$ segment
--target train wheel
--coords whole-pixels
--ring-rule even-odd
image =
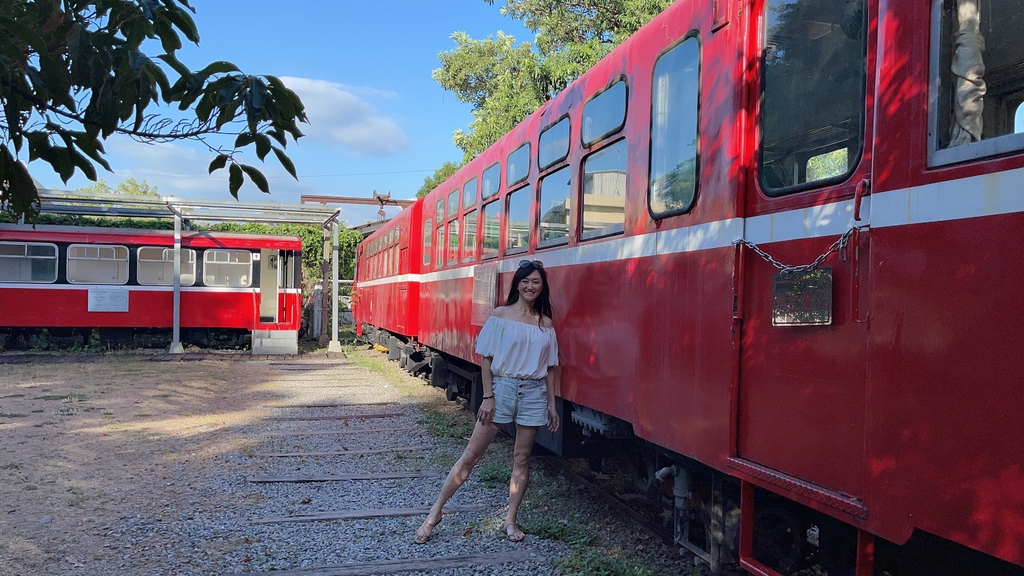
[[[796,569],[804,556],[806,539],[803,525],[795,514],[781,507],[767,507],[755,513],[754,540],[754,558],[781,573],[790,574]]]

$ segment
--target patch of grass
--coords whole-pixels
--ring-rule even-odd
[[[169,398],[180,397],[180,395],[179,394],[169,393],[161,393],[163,394],[158,394],[153,397],[160,398]]]
[[[25,395],[26,394],[16,393],[15,394],[11,394],[2,396],[0,396],[0,398],[13,398],[24,397]]]
[[[125,423],[116,423],[105,426],[104,428],[110,430],[116,430],[128,428],[134,425],[132,424],[134,423],[129,422]]]
[[[38,410],[33,410],[30,412],[35,413],[42,413],[46,410],[42,409],[36,409]]]
[[[591,576],[655,576],[655,572],[638,562],[608,556],[593,548],[577,545],[573,549],[569,556],[560,559],[555,563],[564,573],[573,575],[577,574]]]
[[[418,424],[426,425],[429,433],[438,437],[467,438],[472,434],[474,423],[470,414],[462,412],[456,413],[445,413],[430,406],[423,406],[424,416],[417,421]]]
[[[34,490],[38,490],[38,488],[36,485],[32,485],[31,484],[24,486],[24,490],[30,491]]]
[[[0,466],[0,470],[17,470],[21,468],[21,465],[18,463],[10,463],[2,466]]]
[[[58,410],[58,414],[64,416],[68,416],[73,415],[77,413],[77,409],[72,407],[67,408],[62,408]]]
[[[519,521],[520,528],[525,532],[543,539],[561,541],[576,545],[589,546],[594,539],[594,535],[588,530],[567,520],[562,520],[546,515],[530,514]]]
[[[85,402],[88,398],[88,396],[83,394],[50,394],[32,398],[35,400],[42,400],[46,401],[59,400],[69,403],[74,403]]]
[[[437,451],[431,451],[428,459],[431,464],[440,468],[451,468],[457,462],[458,457],[449,453]]]
[[[27,415],[18,413],[6,413],[0,412],[0,418],[22,418],[27,417]]]
[[[503,463],[499,462],[488,462],[478,466],[477,473],[478,478],[482,484],[489,488],[493,488],[509,484],[511,476],[511,469]]]

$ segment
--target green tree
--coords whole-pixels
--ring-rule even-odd
[[[295,176],[294,165],[284,152],[288,141],[303,136],[296,123],[306,121],[303,104],[277,77],[245,74],[230,62],[216,61],[194,72],[175,57],[183,39],[198,44],[199,33],[190,14],[195,11],[187,0],[0,0],[0,102],[4,112],[0,122],[0,209],[34,222],[39,212],[39,200],[27,167],[17,157],[26,148],[29,162],[43,160],[67,182],[77,170],[96,181],[96,164],[110,171],[102,141],[114,134],[123,134],[144,142],[163,142],[183,139],[201,141],[215,156],[208,170],[229,169],[229,191],[235,198],[246,177],[265,193],[269,191],[268,181],[256,168],[240,163],[236,158],[241,149],[252,146],[261,162],[272,152],[289,173]],[[182,121],[149,112],[149,105],[162,102],[192,114]],[[217,145],[208,139],[216,134],[236,136],[232,145]],[[154,59],[143,52],[143,45],[160,49]]]
[[[611,51],[616,46],[669,5],[672,0],[505,0],[502,14],[522,21],[535,35],[534,41],[515,45],[515,38],[500,32],[483,40],[474,40],[461,31],[451,35],[457,46],[452,50],[438,54],[441,67],[433,71],[433,78],[444,88],[454,93],[459,100],[473,105],[473,119],[468,129],[455,131],[453,141],[464,153],[463,162],[471,160]],[[492,5],[496,0],[482,0]]]
[[[118,194],[133,196],[149,196],[158,197],[159,195],[157,186],[150,186],[144,179],[140,182],[133,178],[128,178],[117,185],[116,188],[111,188],[103,178],[99,178],[93,185],[79,188],[75,191],[90,193],[95,193]]]
[[[422,186],[417,190],[416,197],[421,198],[425,196],[457,171],[462,166],[446,160],[442,166],[435,171],[433,175],[426,177]]]

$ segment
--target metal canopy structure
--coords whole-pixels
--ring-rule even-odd
[[[36,189],[40,199],[40,213],[119,218],[153,218],[174,220],[173,334],[170,353],[183,353],[184,349],[180,342],[181,242],[182,223],[192,221],[217,222],[257,222],[273,224],[302,224],[319,225],[333,234],[332,270],[333,292],[332,335],[328,351],[341,351],[338,336],[338,273],[340,208],[323,206],[319,207],[300,204],[263,203],[219,200],[191,199],[168,197],[76,192],[40,188]]]

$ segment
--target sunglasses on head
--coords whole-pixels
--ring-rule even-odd
[[[522,260],[518,263],[520,268],[525,267],[531,265],[536,268],[543,268],[544,266],[542,262],[538,260],[532,260],[534,261],[526,260]]]

